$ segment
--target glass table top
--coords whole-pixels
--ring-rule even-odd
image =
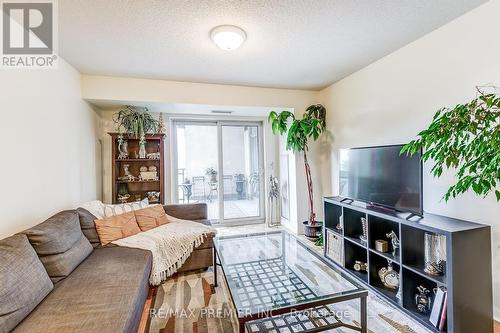
[[[239,317],[246,316],[252,316],[260,313],[307,304],[313,305],[326,300],[331,300],[335,303],[335,299],[347,295],[366,292],[363,287],[339,269],[332,267],[322,260],[321,256],[309,248],[294,236],[285,231],[267,233],[222,237],[214,239],[214,245]]]

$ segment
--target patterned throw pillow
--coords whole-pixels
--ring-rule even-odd
[[[121,204],[117,204],[113,205],[109,204],[103,204],[103,211],[104,217],[110,217],[129,212],[149,207],[149,202],[147,198],[146,198],[141,201],[127,203]]]
[[[169,223],[167,216],[164,209],[162,205],[156,205],[143,209],[137,210],[134,212],[136,217],[137,222],[139,226],[142,231],[146,231],[157,227],[161,225]]]
[[[95,220],[96,229],[102,246],[106,245],[115,240],[120,239],[134,235],[141,232],[136,220],[134,212],[130,212],[114,216],[113,216],[98,220]]]
[[[90,201],[83,204],[79,207],[83,208],[89,212],[96,217],[100,219],[104,217],[104,205],[101,201],[97,200],[93,200],[95,201]]]

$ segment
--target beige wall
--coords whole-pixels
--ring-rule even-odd
[[[500,87],[500,46],[496,36],[500,29],[500,21],[497,16],[500,11],[500,1],[494,0],[482,6],[403,48],[321,91],[321,100],[328,108],[329,128],[334,138],[333,149],[323,154],[322,174],[325,181],[323,191],[325,195],[337,193],[338,185],[337,153],[340,147],[367,146],[408,142],[420,130],[430,123],[433,114],[438,108],[468,101],[475,96],[475,85],[494,84]],[[424,174],[424,209],[430,212],[492,225],[493,240],[494,300],[498,319],[500,302],[500,266],[499,262],[500,228],[500,205],[492,195],[483,199],[470,192],[446,204],[441,198],[454,179],[452,171],[439,179],[434,179],[429,172],[431,164],[426,164]]]
[[[98,123],[96,113],[81,99],[80,86],[80,74],[61,59],[58,70],[2,70],[0,74],[0,98],[1,114],[0,131],[1,153],[0,174],[2,178],[0,197],[2,216],[0,227],[0,239],[39,223],[52,214],[62,209],[75,208],[79,203],[97,198],[100,192],[99,170],[100,150],[96,135]]]
[[[83,98],[103,105],[107,103],[114,104],[126,103],[133,104],[184,104],[221,105],[251,107],[272,107],[278,110],[285,108],[294,109],[296,114],[301,114],[310,105],[318,102],[319,92],[287,89],[278,89],[225,85],[155,80],[100,76],[82,75],[82,92]],[[286,227],[296,232],[302,232],[298,225],[301,221],[307,219],[307,194],[303,166],[302,157],[288,154],[291,171],[291,187],[297,190],[290,192],[296,194],[292,201],[292,213],[290,221],[283,221]],[[107,147],[109,139],[104,132],[112,128],[111,117],[109,111],[102,112],[105,122],[102,136],[104,147],[103,161],[104,169],[103,175],[104,183],[104,197],[108,202],[111,198],[107,189],[109,180],[108,161],[110,159]],[[278,160],[280,155],[277,148],[277,140],[271,137],[269,128],[265,127],[266,157],[267,162]],[[320,183],[318,164],[315,160],[316,155],[312,154],[311,159],[312,169],[316,183]],[[317,186],[315,194],[318,210],[321,216],[321,187]],[[279,166],[275,162],[274,169],[279,173]],[[169,113],[168,107],[161,112]]]

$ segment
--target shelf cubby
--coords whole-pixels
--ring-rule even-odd
[[[363,230],[362,225],[361,218],[366,218],[366,214],[355,210],[346,208],[344,206],[343,212],[344,236],[352,239],[356,239],[363,243],[365,243],[360,240],[359,236],[363,235]]]
[[[325,223],[325,227],[332,231],[337,233],[338,234],[342,234],[342,232],[337,229],[337,224],[341,221],[342,211],[342,207],[338,206],[330,205],[325,205],[324,209],[325,209],[326,214],[324,223]]]
[[[378,274],[381,268],[388,266],[388,259],[373,252],[370,252],[369,257],[369,282],[371,286],[375,288],[380,292],[392,300],[397,302],[396,295],[399,289],[392,289],[384,286]],[[400,267],[398,263],[392,262],[393,269],[398,272],[399,276],[399,280],[401,281]]]
[[[442,275],[433,275],[429,274],[424,271],[425,263],[424,265],[425,251],[425,243],[424,239],[425,235],[428,231],[423,230],[404,225],[401,226],[402,238],[402,263],[416,272],[421,275],[444,284],[446,281],[446,272]]]
[[[369,229],[369,248],[375,252],[388,258],[400,264],[400,249],[398,249],[394,256],[393,252],[393,247],[390,239],[386,235],[392,231],[394,231],[398,238],[400,240],[399,224],[393,221],[369,215],[368,217]],[[384,240],[388,242],[388,252],[383,252],[377,251],[375,245],[376,240]]]
[[[367,249],[353,242],[344,242],[345,255],[344,258],[345,268],[349,270],[353,274],[368,283],[368,272],[364,271],[357,271],[353,268],[356,261],[360,261],[367,264]]]
[[[415,296],[418,292],[417,287],[422,286],[430,291],[431,299],[433,300],[434,293],[434,289],[437,288],[438,284],[414,272],[403,267],[403,307],[414,314],[427,322],[429,318],[430,314],[430,309],[428,312],[424,313],[418,311],[415,302]],[[431,307],[432,309],[432,302]]]

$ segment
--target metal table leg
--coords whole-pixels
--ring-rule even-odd
[[[360,299],[360,313],[361,319],[360,317],[361,332],[363,333],[367,333],[367,298],[366,296],[362,296]]]

